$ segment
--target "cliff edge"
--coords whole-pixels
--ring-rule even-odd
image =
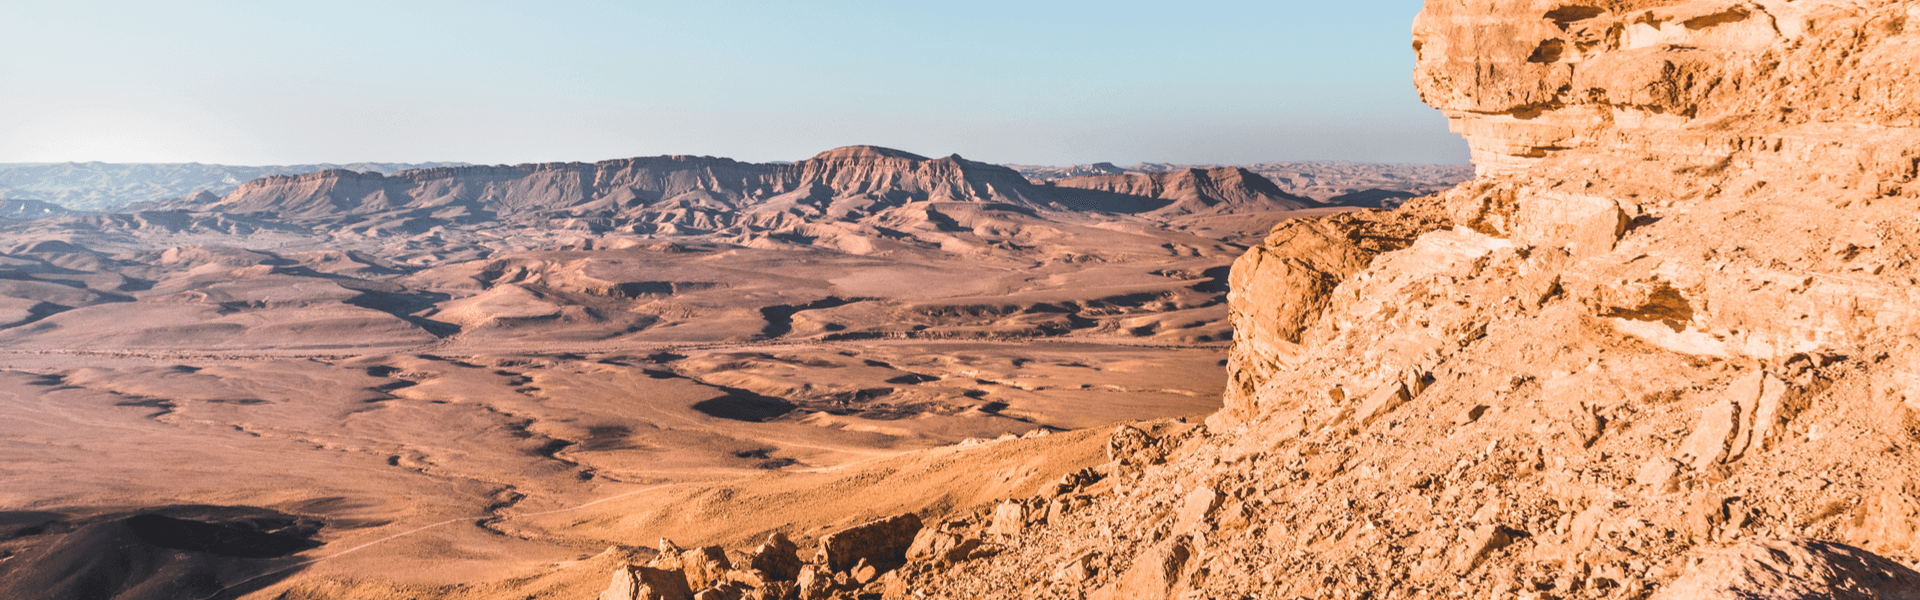
[[[1913,598],[1920,539],[1920,301],[1920,136],[1914,67],[1920,54],[1920,4],[1884,1],[1430,1],[1414,25],[1417,87],[1471,143],[1480,178],[1391,212],[1366,211],[1284,222],[1233,266],[1231,304],[1236,331],[1226,408],[1177,441],[1122,427],[1110,446],[1112,460],[1029,496],[927,524],[905,566],[874,579],[816,588],[811,596],[1141,598]]]

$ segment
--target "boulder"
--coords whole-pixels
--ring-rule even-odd
[[[924,528],[916,536],[906,555],[908,560],[914,562],[926,562],[955,563],[965,561],[972,557],[974,550],[980,547],[982,543],[980,539],[967,536],[957,533],[942,531],[931,528]]]
[[[792,581],[797,578],[803,564],[798,555],[798,547],[786,535],[777,532],[769,535],[768,539],[749,554],[747,568],[760,572],[767,581]]]
[[[1164,460],[1165,452],[1158,439],[1131,425],[1120,425],[1110,436],[1107,447],[1108,458],[1113,461],[1131,464],[1156,464]]]
[[[988,529],[989,534],[1007,537],[1020,535],[1025,529],[1027,522],[1027,508],[1023,503],[1009,501],[999,504],[995,509],[991,524]]]
[[[910,513],[876,520],[832,533],[822,538],[817,561],[834,573],[845,572],[864,559],[884,573],[905,563],[907,552],[923,525],[917,515]]]
[[[685,574],[687,585],[696,590],[709,587],[721,581],[732,567],[724,551],[720,546],[707,546],[684,551],[680,556],[681,571]]]
[[[1169,600],[1176,597],[1176,586],[1181,582],[1186,565],[1192,557],[1192,550],[1184,539],[1176,537],[1162,542],[1150,548],[1138,556],[1132,565],[1113,583],[1089,597],[1096,600]]]
[[[1181,507],[1173,531],[1174,535],[1178,536],[1197,531],[1207,531],[1212,529],[1209,520],[1222,503],[1224,496],[1212,489],[1202,487],[1194,490],[1188,494]]]
[[[609,588],[601,594],[601,600],[692,600],[693,593],[681,572],[636,565],[627,565],[615,569]]]
[[[1750,541],[1709,553],[1683,571],[1680,577],[1654,594],[1653,600],[1920,600],[1920,573],[1894,561],[1854,547],[1831,542],[1800,539],[1787,540],[1773,539]]]

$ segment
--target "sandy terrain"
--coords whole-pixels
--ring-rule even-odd
[[[1004,168],[857,148],[789,168],[700,161],[700,173],[800,178],[757,193],[753,184],[668,184],[656,199],[617,200],[645,187],[555,191],[551,170],[476,168],[373,180],[290,177],[250,183],[208,207],[16,222],[0,232],[0,406],[11,417],[0,424],[0,561],[0,590],[54,589],[57,598],[101,597],[83,581],[121,581],[122,597],[515,597],[595,594],[610,567],[664,536],[695,544],[748,542],[779,530],[804,543],[836,527],[887,513],[956,510],[1034,486],[1099,461],[1105,433],[1081,431],[1121,421],[1203,416],[1220,406],[1227,345],[1226,266],[1277,221],[1342,209],[1287,210],[1289,200],[1232,180],[1167,197],[1031,186]],[[149,530],[160,516],[286,546],[274,556],[190,544]],[[136,559],[114,559],[100,544],[142,548]],[[489,191],[427,198],[434,187]],[[76,574],[49,588],[46,572]]]

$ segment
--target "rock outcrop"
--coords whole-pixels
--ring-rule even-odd
[[[1283,223],[1236,264],[1231,277],[1235,342],[1225,408],[1191,431],[1115,430],[1107,462],[1076,481],[937,521],[882,590],[897,597],[1306,598],[1905,598],[1913,594],[1920,545],[1920,317],[1920,119],[1914,67],[1920,54],[1920,6],[1884,0],[1549,2],[1431,0],[1415,25],[1416,85],[1473,145],[1480,178],[1389,212],[1357,212]]]
[[[879,519],[826,535],[812,561],[802,562],[798,547],[782,533],[771,534],[765,543],[744,554],[736,564],[721,547],[713,546],[684,550],[668,540],[661,540],[657,556],[647,563],[616,568],[609,587],[602,593],[601,600],[676,600],[720,598],[758,600],[792,599],[822,600],[878,594],[887,583],[898,582],[898,578],[881,580],[907,563],[908,551],[923,529],[918,515],[906,514]]]
[[[981,507],[975,528],[939,524],[951,539],[993,538],[999,549],[955,567],[902,569],[907,588],[926,597],[1691,598],[1896,598],[1912,592],[1910,564],[1920,557],[1919,471],[1920,411],[1920,243],[1911,217],[1920,207],[1920,105],[1913,70],[1920,52],[1920,9],[1909,2],[1813,0],[1757,3],[1690,1],[1596,3],[1433,0],[1415,23],[1416,85],[1473,145],[1480,178],[1391,212],[1358,212],[1284,223],[1236,263],[1231,279],[1236,338],[1225,408],[1190,436],[1146,441],[1123,427],[1114,448],[1160,448],[1164,459],[1112,462],[1095,470],[1099,482],[1066,495],[1068,509],[1013,531],[999,523],[1012,509]]]

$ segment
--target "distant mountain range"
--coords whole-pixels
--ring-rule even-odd
[[[262,227],[277,223],[317,230],[419,234],[441,227],[496,224],[640,234],[715,235],[740,243],[762,238],[791,239],[829,237],[828,230],[870,240],[901,236],[892,230],[927,218],[927,207],[947,203],[973,204],[987,210],[1128,214],[1156,220],[1194,216],[1283,212],[1325,206],[1313,200],[1289,194],[1255,173],[1232,167],[1162,173],[1080,177],[1035,184],[1007,167],[951,156],[937,159],[874,146],[853,146],[826,151],[810,159],[789,164],[748,163],[717,157],[662,156],[579,163],[444,167],[404,171],[390,175],[341,169],[257,178],[222,196],[204,190],[183,198],[129,205],[128,210],[140,215],[176,212],[246,220]],[[117,223],[118,216],[100,216],[102,227]]]
[[[21,219],[34,219],[73,216],[84,212],[70,210],[56,204],[35,200],[0,200],[0,218]]]
[[[184,197],[203,191],[223,196],[248,181],[271,175],[288,175],[339,169],[366,172],[391,173],[412,169],[465,165],[461,163],[370,163],[261,166],[240,166],[192,163],[26,163],[0,164],[0,200],[38,200],[69,209],[87,211],[109,211],[132,203]]]
[[[142,204],[209,195],[223,198],[250,181],[271,176],[287,176],[335,170],[393,175],[403,171],[471,166],[456,162],[319,164],[264,166],[241,166],[192,163],[66,163],[0,164],[0,200],[38,201],[71,211],[110,212],[151,206]],[[1275,162],[1239,167],[1268,179],[1279,193],[1340,205],[1393,206],[1399,201],[1445,189],[1472,177],[1471,166],[1378,164],[1342,162]],[[1056,166],[1006,165],[1024,178],[1037,182],[1106,175],[1183,173],[1219,169],[1222,165],[1181,165],[1166,163],[1143,163],[1124,168],[1107,162],[1088,165]],[[23,218],[58,216],[55,212],[7,208],[0,216]],[[1082,182],[1097,187],[1107,184]],[[794,164],[777,162],[768,165]]]
[[[1400,201],[1441,191],[1473,178],[1475,169],[1470,165],[1394,164],[1336,161],[1304,161],[1300,162],[1273,162],[1239,166],[1265,178],[1287,193],[1337,205],[1379,207],[1397,206]],[[1084,165],[1056,166],[1006,165],[1035,181],[1058,180],[1088,176],[1167,173],[1222,167],[1214,164],[1192,165],[1165,163],[1142,163],[1124,167],[1105,162]]]

